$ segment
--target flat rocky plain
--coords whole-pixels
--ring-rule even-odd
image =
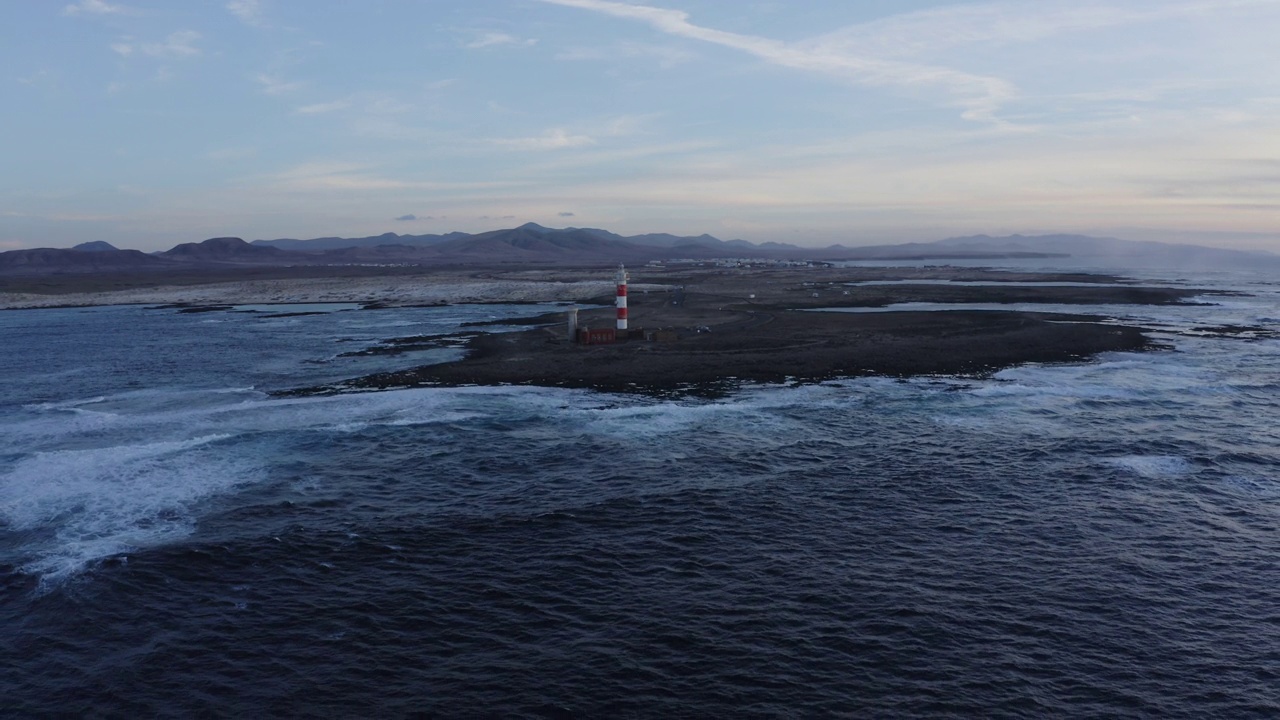
[[[291,395],[438,385],[525,384],[661,393],[719,393],[741,382],[813,381],[861,375],[984,374],[1020,363],[1078,361],[1106,351],[1138,351],[1155,347],[1141,330],[1091,316],[1034,312],[952,310],[936,311],[822,312],[818,309],[882,307],[900,302],[1098,304],[1179,304],[1207,291],[1189,288],[1132,285],[1117,277],[1073,274],[1033,274],[950,267],[916,268],[645,268],[632,271],[629,301],[632,330],[670,330],[673,342],[630,341],[611,345],[582,346],[569,342],[562,312],[547,313],[531,322],[544,324],[524,331],[468,337],[468,355],[462,360],[358,378],[335,385],[294,390]],[[486,271],[449,285],[454,293],[463,287],[489,287],[488,302],[570,300],[595,307],[580,312],[581,326],[614,327],[613,286],[610,268],[546,271]],[[390,342],[410,346],[416,338],[399,338]],[[859,284],[909,279],[909,284]],[[964,285],[955,281],[991,283]]]

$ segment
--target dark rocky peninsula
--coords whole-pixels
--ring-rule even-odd
[[[1119,325],[1097,316],[996,310],[820,312],[819,308],[878,308],[900,302],[1104,304],[1183,304],[1206,290],[1121,284],[1119,277],[1015,274],[954,268],[898,269],[909,283],[876,285],[894,277],[880,268],[676,270],[644,269],[633,274],[632,283],[665,288],[630,294],[632,335],[663,329],[657,340],[634,339],[616,344],[584,346],[569,342],[562,312],[540,316],[542,326],[518,332],[459,334],[469,353],[461,360],[357,378],[339,384],[289,391],[283,394],[313,394],[437,385],[523,384],[653,393],[718,393],[742,382],[816,381],[840,377],[878,375],[901,377],[932,374],[981,375],[1021,363],[1078,361],[1106,351],[1136,351],[1155,347],[1140,328]],[[580,312],[580,326],[613,327],[612,297],[594,298],[597,308]],[[415,338],[397,338],[385,344],[388,350],[412,344]],[[967,285],[952,281],[988,283]]]

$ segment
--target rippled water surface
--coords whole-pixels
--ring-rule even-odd
[[[1252,293],[1208,307],[1127,308],[1176,350],[1103,356],[1093,363],[1015,368],[989,378],[864,379],[796,387],[749,387],[722,400],[669,400],[533,387],[426,389],[299,399],[274,399],[263,392],[457,356],[449,348],[396,357],[342,356],[390,337],[448,332],[467,321],[532,315],[530,308],[481,306],[331,312],[273,319],[268,311],[190,314],[130,307],[0,312],[5,381],[0,402],[0,715],[223,715],[607,717],[1050,716],[1277,717],[1280,706],[1280,340],[1179,335],[1208,320],[1280,329],[1277,287],[1228,276],[1206,279]]]

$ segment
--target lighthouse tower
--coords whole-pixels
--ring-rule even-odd
[[[624,267],[621,263],[616,276],[617,288],[616,302],[617,322],[617,331],[625,331],[628,329],[628,316],[627,291],[628,275]]]

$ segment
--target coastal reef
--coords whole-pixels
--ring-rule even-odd
[[[952,269],[931,280],[862,282],[858,269],[718,271],[645,278],[661,290],[631,295],[632,328],[627,341],[586,347],[570,340],[561,312],[544,314],[530,320],[543,325],[518,332],[467,334],[464,359],[356,378],[337,384],[292,390],[284,394],[315,394],[438,385],[524,384],[663,394],[719,394],[743,382],[803,382],[855,376],[982,375],[1018,364],[1080,361],[1107,351],[1138,351],[1158,347],[1139,328],[1118,324],[1101,316],[998,309],[892,309],[894,303],[1040,303],[1078,305],[1187,303],[1205,291],[1172,287],[1146,287],[1124,284],[1117,278],[1020,275],[1013,279]],[[588,327],[613,327],[613,313],[606,295],[594,299],[597,308],[581,312],[580,323]],[[969,279],[949,283],[947,275]]]

